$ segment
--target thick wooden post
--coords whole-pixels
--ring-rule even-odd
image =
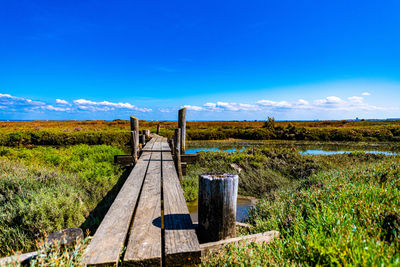
[[[172,139],[170,139],[170,141],[171,151],[174,156],[175,154],[175,140],[174,142],[175,137],[174,135]]]
[[[161,127],[161,124],[159,124],[158,123],[157,128],[156,134],[158,135]]]
[[[138,157],[138,145],[136,136],[137,132],[135,131],[131,131],[131,154],[133,158],[133,163],[136,164]]]
[[[130,117],[131,127],[131,131],[139,131],[139,122],[138,118],[132,116]]]
[[[236,223],[236,211],[238,187],[238,175],[225,173],[210,173],[199,175],[199,187],[198,210],[198,218],[199,222],[198,227],[198,234],[200,243],[212,242],[228,238],[232,238],[236,236],[236,231],[235,227]]]
[[[182,108],[184,109],[180,109],[178,113],[178,128],[182,129],[181,130],[181,154],[185,154],[185,150],[186,134],[186,108]]]
[[[144,145],[143,146],[143,148],[146,143],[146,136],[147,135],[143,134],[141,135],[140,136],[140,144]]]
[[[179,128],[175,129],[174,142],[175,147],[174,148],[174,155],[176,168],[178,175],[178,177],[181,184],[182,182],[182,175],[181,156],[181,152],[180,147],[181,139],[180,141],[181,135],[181,130],[182,129]]]
[[[146,139],[150,139],[150,130],[144,130],[144,132]]]
[[[136,143],[138,147],[139,145],[139,122],[138,118],[132,116],[130,117],[131,127],[131,131],[135,131],[136,132],[135,136],[136,134]]]

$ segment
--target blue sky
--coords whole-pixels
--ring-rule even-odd
[[[194,120],[259,120],[273,115],[278,120],[311,119],[384,118],[400,116],[400,2],[395,0],[381,1],[139,1],[112,1],[92,0],[78,1],[2,0],[0,11],[0,119],[126,119],[131,115],[150,120],[176,119],[178,109],[184,106],[188,107],[188,118]]]

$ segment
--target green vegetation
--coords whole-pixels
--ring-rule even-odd
[[[380,160],[386,156],[379,154],[354,153],[338,155],[302,155],[293,148],[273,148],[264,146],[254,148],[250,150],[240,151],[231,153],[223,152],[201,152],[197,163],[193,165],[188,165],[188,174],[183,181],[183,185],[186,201],[192,201],[197,199],[198,181],[198,175],[209,171],[237,173],[237,171],[230,165],[234,164],[241,169],[239,183],[239,194],[253,196],[261,198],[270,196],[276,190],[280,190],[297,186],[298,182],[304,180],[312,175],[322,171],[338,168],[348,167],[362,163]]]
[[[237,264],[246,265],[351,265],[367,266],[388,265],[400,265],[400,157],[386,157],[386,158],[370,164],[360,164],[344,169],[322,172],[301,182],[297,188],[279,190],[272,196],[259,202],[251,212],[248,220],[254,227],[253,232],[260,232],[275,229],[281,233],[281,238],[269,245],[250,245],[243,247],[229,246],[217,254],[210,255],[204,258],[203,265],[224,266]]]
[[[395,142],[400,141],[400,121],[294,121],[290,122],[278,121],[270,118],[266,121],[215,121],[187,122],[187,140],[215,140],[236,139],[259,140],[298,140],[321,141],[386,141]],[[0,145],[11,146],[46,145],[59,146],[82,144],[96,145],[103,144],[117,146],[123,148],[129,143],[129,122],[121,120],[113,121],[40,121],[18,122],[0,122]],[[162,126],[160,135],[172,137],[174,129],[178,126],[176,122],[139,121],[141,129],[148,129],[154,133],[159,122]]]
[[[52,245],[50,246],[44,243],[38,244],[38,256],[30,261],[30,266],[85,266],[82,262],[82,257],[85,250],[88,244],[90,238],[88,237],[83,240],[77,240],[76,244],[65,247],[58,244]],[[13,257],[14,262],[10,262],[7,266],[20,266],[16,256]]]
[[[97,226],[101,215],[111,202],[115,193],[122,170],[112,163],[114,155],[123,153],[119,149],[103,145],[96,146],[79,145],[63,148],[40,147],[32,149],[0,147],[0,230],[0,255],[6,255],[19,250],[27,251],[35,249],[35,240],[42,238],[45,234],[66,228],[80,226],[84,229],[94,230]]]
[[[250,231],[254,233],[272,230],[278,230],[282,236],[270,245],[229,246],[220,252],[204,257],[202,266],[257,265],[400,265],[400,157],[369,154],[360,152],[338,155],[302,155],[293,147],[259,146],[248,150],[231,153],[219,152],[201,152],[197,163],[188,167],[188,175],[184,177],[183,184],[186,201],[197,200],[198,174],[211,171],[237,173],[240,167],[239,194],[255,196],[261,199],[250,213],[248,222],[254,226]],[[125,179],[122,168],[112,164],[114,155],[123,153],[119,148],[103,145],[75,145],[66,147],[0,148],[0,230],[0,255],[9,255],[18,250],[29,251],[36,249],[35,240],[39,240],[48,233],[70,227],[80,227],[86,230],[95,230]],[[88,136],[100,136],[107,131],[115,136],[102,142],[122,147],[129,141],[126,136],[127,129],[108,129],[105,125],[101,130],[58,131],[54,129],[37,130],[42,134],[47,131],[60,135],[59,139],[48,138],[59,145],[83,142],[94,144],[100,141],[89,141]],[[246,127],[232,128],[215,123],[204,128],[200,123],[189,126],[188,131],[194,134],[204,133],[210,136],[215,132],[263,133],[275,133],[283,128],[283,132],[288,133],[304,126],[283,125],[271,119],[266,123],[262,122],[255,128],[243,123]],[[43,253],[34,263],[38,265],[80,265],[80,257],[88,241],[84,240],[71,248],[39,246]],[[306,131],[326,131],[329,135],[339,131],[370,131],[376,133],[371,139],[380,139],[385,129],[398,126],[377,124],[370,128],[354,126],[344,127],[307,127]],[[168,135],[175,125],[171,124],[162,134]],[[390,140],[395,140],[399,134],[394,131]],[[41,144],[50,143],[42,139],[36,139]],[[32,144],[32,141],[22,141],[21,145]],[[15,131],[6,134],[19,137]],[[11,146],[22,139],[15,138]],[[78,136],[72,143],[70,136]]]

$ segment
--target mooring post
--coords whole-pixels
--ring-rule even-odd
[[[174,142],[175,147],[174,148],[174,154],[176,167],[180,183],[182,183],[182,175],[181,156],[181,152],[180,148],[181,140],[180,141],[181,135],[181,130],[182,129],[179,128],[175,129]]]
[[[226,173],[207,173],[199,175],[199,186],[198,209],[198,236],[201,243],[217,241],[228,238],[232,238],[236,236],[236,211],[238,187],[238,175]]]
[[[144,130],[144,133],[147,140],[150,139],[150,130]]]
[[[160,131],[161,126],[160,122],[157,126],[157,129],[156,134],[158,135]]]
[[[138,147],[136,135],[136,131],[131,131],[131,154],[133,159],[133,163],[136,164],[138,155]]]
[[[175,136],[174,136],[169,140],[170,142],[171,151],[172,155],[175,155],[175,144],[174,140]]]
[[[135,140],[137,148],[136,149],[137,154],[136,155],[138,156],[139,149],[138,151],[139,143],[139,122],[138,118],[131,116],[130,119],[131,127],[131,131],[135,131]]]
[[[181,142],[180,144],[181,150],[180,150],[182,155],[185,154],[185,150],[186,134],[186,108],[183,108],[179,110],[178,115],[178,128],[182,129],[181,130]]]
[[[140,145],[141,143],[143,148],[146,143],[146,135],[145,134],[141,134],[140,137]]]

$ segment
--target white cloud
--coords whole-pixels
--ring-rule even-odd
[[[286,101],[279,101],[279,102],[268,100],[260,100],[256,102],[259,105],[268,107],[273,107],[288,108],[292,106],[291,104]]]
[[[48,105],[41,108],[52,111],[63,111],[63,112],[67,111],[71,111],[71,108],[55,107],[51,105]]]
[[[129,103],[115,103],[107,101],[97,102],[89,100],[82,99],[78,99],[73,101],[74,104],[78,106],[79,109],[95,111],[106,111],[118,109],[127,109],[139,111],[144,112],[148,112],[152,111],[152,109],[144,108],[139,108]]]
[[[333,107],[337,106],[344,103],[345,101],[340,98],[336,96],[329,96],[324,99],[318,99],[314,101],[314,104],[318,106]]]
[[[368,92],[363,92],[362,95],[365,96],[369,96],[372,95]]]
[[[209,102],[201,106],[188,105],[184,105],[188,110],[199,111],[252,111],[261,110],[261,109],[258,105],[242,103],[229,102],[225,102],[219,101],[215,103]]]
[[[172,112],[172,110],[164,108],[159,108],[159,111],[163,113],[167,113]]]
[[[71,105],[68,101],[60,99],[56,99],[56,103],[58,104],[65,105]]]
[[[309,102],[308,101],[303,99],[300,99],[294,103],[295,105],[296,106],[301,107],[305,107],[309,105]]]
[[[349,100],[354,103],[362,103],[364,98],[359,96],[351,96],[353,97],[348,97]]]
[[[204,108],[199,106],[187,105],[182,106],[188,110],[199,111],[205,110],[204,109]]]
[[[1,94],[0,92],[0,103],[1,105],[10,106],[26,106],[28,107],[45,105],[45,103],[43,102],[38,101],[34,101],[30,99],[19,97],[13,96],[9,94]]]
[[[106,101],[98,102],[82,99],[74,100],[72,104],[65,100],[60,99],[56,99],[56,105],[49,105],[44,102],[31,100],[31,99],[13,96],[9,94],[0,94],[0,109],[12,112],[24,111],[27,112],[35,112],[54,111],[63,112],[96,111],[110,111],[120,109],[133,110],[143,112],[149,112],[153,109],[145,108],[140,108],[133,105],[129,103],[117,103]]]
[[[349,97],[345,100],[336,96],[329,96],[323,99],[317,99],[311,102],[303,99],[299,99],[293,102],[285,101],[260,100],[255,102],[255,104],[228,102],[217,101],[216,103],[208,102],[200,106],[198,105],[184,105],[188,110],[199,111],[263,111],[261,110],[270,111],[278,111],[280,112],[301,110],[320,111],[337,110],[344,111],[367,110],[377,110],[381,108],[365,103],[363,97],[359,96],[355,96]]]

